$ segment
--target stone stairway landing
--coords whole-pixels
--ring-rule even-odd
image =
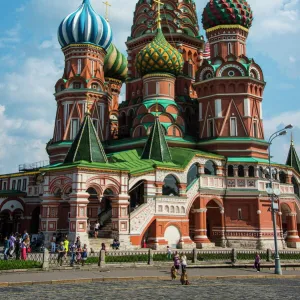
[[[102,243],[104,243],[106,247],[106,250],[111,250],[111,244],[113,243],[113,239],[109,238],[89,238],[90,251],[91,250],[93,252],[98,252],[102,249],[101,248]]]

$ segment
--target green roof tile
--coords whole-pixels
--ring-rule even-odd
[[[300,172],[300,161],[298,155],[294,146],[294,143],[292,139],[289,153],[287,159],[286,165],[293,167],[299,174]]]

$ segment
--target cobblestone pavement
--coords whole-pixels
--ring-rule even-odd
[[[239,299],[299,299],[300,291],[299,280],[291,279],[245,279],[243,280],[213,280],[194,281],[188,286],[181,286],[179,281],[154,281],[108,282],[101,282],[77,284],[43,285],[2,288],[1,293],[7,299],[20,299],[24,300],[31,299],[49,299],[53,300],[58,299],[112,299],[116,300],[121,299],[199,299],[210,299],[223,300],[228,299],[232,300]]]

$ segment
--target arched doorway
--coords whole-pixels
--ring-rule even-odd
[[[13,225],[11,216],[10,211],[6,210],[2,211],[1,210],[0,217],[0,232],[2,237],[9,236],[10,233],[13,232]]]
[[[104,191],[100,204],[100,212],[98,216],[98,218],[100,225],[100,230],[98,236],[98,237],[103,238],[111,238],[112,234],[112,205],[111,203],[112,199],[110,199],[114,196],[114,192],[110,189],[109,188]]]
[[[179,195],[179,191],[178,182],[174,175],[167,175],[164,180],[164,184],[162,190],[163,195],[170,196],[177,196]]]
[[[170,248],[177,248],[178,245],[180,241],[181,235],[180,231],[179,230],[176,226],[171,225],[167,227],[164,234],[164,238],[167,242]]]
[[[207,203],[206,208],[207,208],[206,217],[207,232],[207,236],[209,240],[217,245],[220,245],[221,241],[221,236],[220,234],[223,230],[224,229],[222,225],[222,216],[221,211],[222,213],[222,209],[220,206],[215,200],[212,200]]]
[[[31,216],[30,229],[30,233],[33,234],[37,234],[39,232],[40,218],[40,207],[36,207],[32,212]]]

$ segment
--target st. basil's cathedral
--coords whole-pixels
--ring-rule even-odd
[[[47,244],[55,234],[65,233],[71,241],[78,236],[91,247],[100,247],[102,240],[119,239],[122,249],[137,249],[143,247],[156,249],[177,248],[183,249],[225,247],[256,249],[274,248],[270,197],[266,190],[271,176],[274,189],[280,191],[277,230],[280,248],[300,248],[300,192],[300,162],[292,141],[286,164],[272,163],[272,174],[268,173],[269,144],[265,139],[263,123],[263,93],[266,84],[262,70],[253,58],[247,57],[247,37],[253,21],[253,14],[249,4],[243,0],[209,0],[202,14],[202,26],[206,32],[206,39],[201,35],[194,0],[139,0],[135,9],[131,33],[126,42],[127,57],[118,50],[113,39],[114,30],[106,19],[94,10],[89,0],[84,0],[78,9],[63,20],[58,29],[58,40],[65,58],[64,72],[55,85],[56,111],[53,136],[46,147],[50,163],[45,167],[24,166],[19,173],[0,175],[0,233],[5,234],[26,229],[32,234],[42,231]],[[98,241],[88,237],[98,220],[101,225]],[[122,85],[126,85],[126,99],[121,103],[120,96]]]

